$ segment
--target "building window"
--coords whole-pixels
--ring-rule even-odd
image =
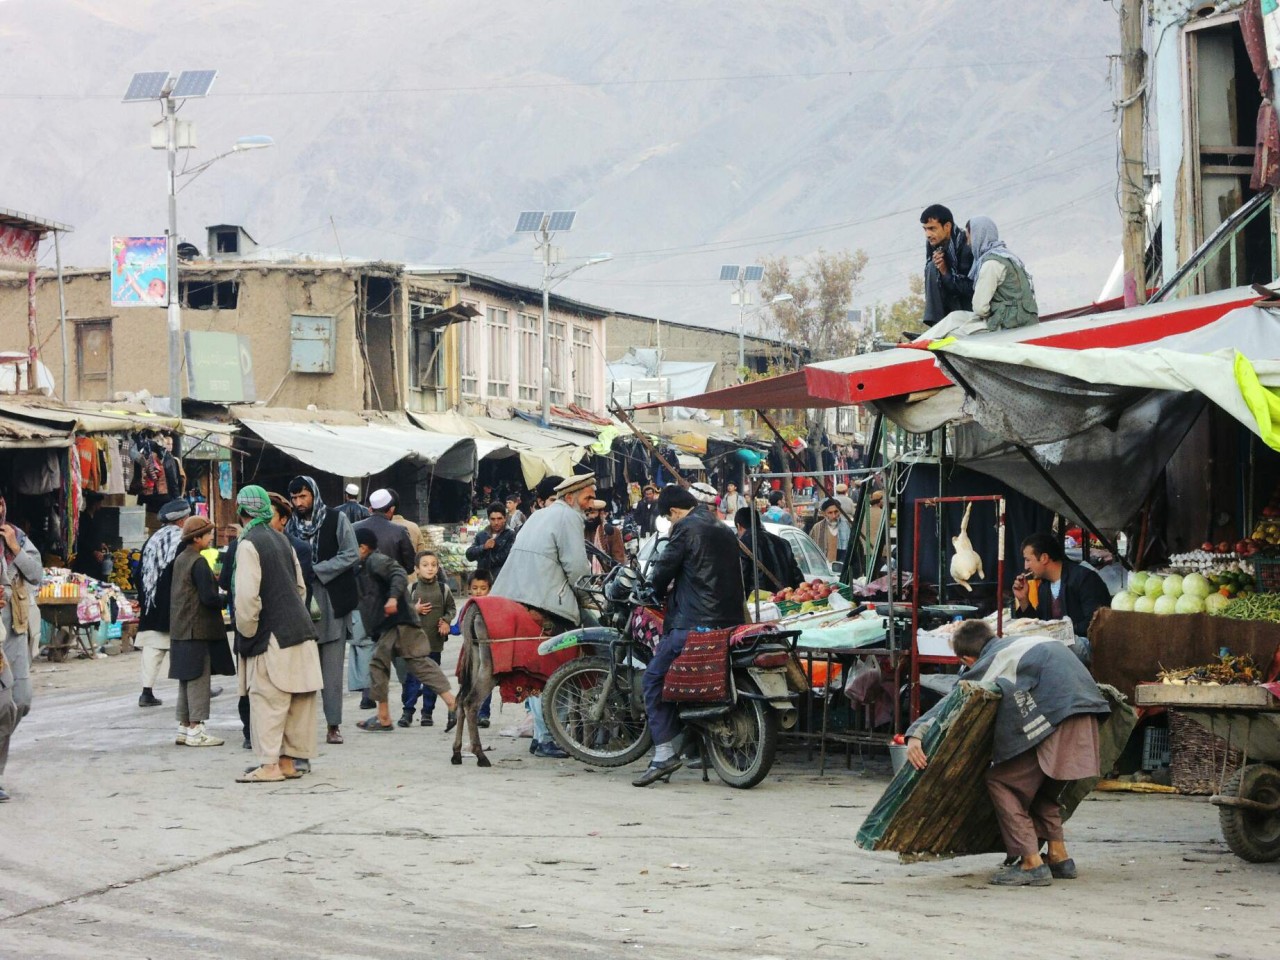
[[[565,362],[566,340],[566,323],[553,321],[548,324],[551,381],[550,385],[550,403],[561,404],[565,403]]]
[[[110,400],[112,395],[112,324],[110,319],[81,320],[75,323],[75,342],[77,373],[77,400]]]
[[[180,285],[180,292],[182,307],[190,309],[237,309],[239,282],[232,280],[222,281],[200,280],[181,280]]]
[[[592,333],[590,329],[575,326],[572,333],[573,339],[573,347],[574,403],[589,410],[594,408],[594,388],[592,345]]]
[[[507,310],[498,308],[486,308],[489,370],[487,381],[487,396],[501,398],[510,396],[511,349],[509,314]]]
[[[459,377],[460,391],[464,397],[478,397],[478,345],[480,334],[479,320],[473,319],[456,325],[458,332]]]
[[[535,401],[540,398],[539,387],[542,365],[540,334],[540,317],[529,314],[520,314],[517,319],[518,339],[519,400]]]

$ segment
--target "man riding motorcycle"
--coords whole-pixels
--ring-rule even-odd
[[[659,493],[657,514],[670,518],[672,526],[671,536],[650,571],[650,583],[659,597],[666,596],[669,601],[663,636],[644,673],[643,686],[646,712],[655,747],[654,756],[647,770],[632,782],[640,788],[661,779],[668,779],[684,762],[676,756],[675,742],[680,730],[678,706],[663,701],[663,686],[668,669],[684,648],[689,633],[696,628],[717,629],[744,624],[743,595],[737,540],[732,530],[717,520],[712,508],[699,502],[693,494],[676,486],[667,486]]]
[[[579,474],[563,480],[555,488],[556,501],[535,511],[524,523],[493,585],[490,595],[514,600],[540,615],[544,622],[544,632],[551,636],[582,624],[583,616],[575,584],[591,573],[585,542],[585,512],[595,498],[595,478],[593,474]],[[533,753],[538,756],[551,757],[567,756],[554,742],[546,728],[542,715],[540,697],[529,697],[526,704],[535,721]]]

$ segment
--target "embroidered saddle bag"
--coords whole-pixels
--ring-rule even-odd
[[[729,643],[733,628],[689,632],[683,651],[671,664],[664,681],[663,700],[669,702],[685,702],[714,704],[730,702]]]

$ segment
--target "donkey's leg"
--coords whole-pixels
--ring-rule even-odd
[[[464,640],[459,656],[459,687],[455,707],[457,722],[454,733],[453,751],[451,761],[452,765],[462,765],[461,747],[467,712],[466,705],[472,697],[474,682],[478,672],[479,650],[487,651],[487,644],[481,642],[481,634],[487,639],[484,622],[477,609],[471,605],[463,618],[462,633]]]
[[[493,686],[493,662],[491,644],[476,644],[477,655],[472,660],[474,669],[471,675],[472,684],[470,693],[466,700],[466,714],[471,726],[471,746],[479,767],[490,767],[491,763],[484,752],[479,731],[478,716],[480,705],[489,699]]]

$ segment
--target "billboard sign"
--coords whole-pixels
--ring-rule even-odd
[[[167,307],[168,274],[167,237],[154,237],[113,237],[111,243],[111,304],[115,307]]]
[[[250,345],[248,337],[231,333],[204,331],[185,331],[185,340],[189,398],[208,402],[231,403],[253,402],[256,398]]]

